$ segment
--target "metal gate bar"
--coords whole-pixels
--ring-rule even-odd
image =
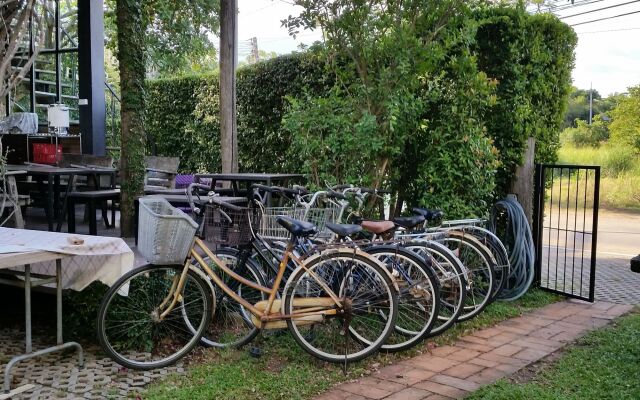
[[[538,286],[548,291],[593,302],[595,295],[596,253],[599,201],[600,166],[536,164],[534,215],[534,238],[536,246],[536,279]]]

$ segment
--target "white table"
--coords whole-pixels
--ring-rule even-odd
[[[59,233],[0,228],[0,269],[4,273],[23,276],[24,280],[14,280],[0,278],[0,283],[23,287],[25,291],[25,353],[12,358],[5,368],[3,390],[0,394],[0,400],[7,398],[30,389],[30,384],[10,391],[12,369],[18,362],[67,349],[74,349],[78,351],[78,361],[81,368],[83,364],[83,349],[77,342],[63,342],[62,325],[62,288],[81,290],[95,280],[99,280],[109,285],[133,267],[133,254],[122,239]],[[56,294],[56,322],[57,328],[56,345],[34,352],[32,348],[31,288],[45,285],[54,286]],[[66,271],[63,275],[63,259]],[[22,265],[25,271],[19,270]]]

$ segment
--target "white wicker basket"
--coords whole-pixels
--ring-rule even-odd
[[[164,198],[151,196],[139,198],[138,249],[140,254],[153,264],[182,264],[185,260],[193,243],[198,224],[182,211],[174,207]]]

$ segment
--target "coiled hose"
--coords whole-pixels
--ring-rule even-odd
[[[506,217],[502,240],[509,252],[509,259],[511,267],[511,272],[504,287],[498,296],[499,299],[506,301],[512,301],[517,299],[524,295],[528,290],[533,282],[535,274],[534,264],[535,262],[535,250],[531,230],[526,216],[522,207],[514,197],[509,196],[504,200],[499,201],[493,206],[491,216],[491,230],[497,234],[498,220]]]

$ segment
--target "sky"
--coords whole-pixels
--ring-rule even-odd
[[[578,36],[575,67],[572,75],[574,86],[585,89],[589,88],[591,84],[603,96],[616,92],[625,92],[627,87],[640,84],[640,0],[575,0],[576,5],[554,12],[565,22],[572,25]],[[291,4],[289,0],[238,0],[239,13],[238,17],[239,59],[243,60],[250,51],[249,38],[257,37],[259,49],[280,54],[285,54],[296,50],[300,44],[309,44],[321,39],[321,32],[303,31],[295,41],[288,34],[287,29],[281,26],[281,21],[290,15],[299,15],[300,8]],[[638,13],[595,22],[591,21],[637,11]],[[569,1],[556,0],[560,8]]]

